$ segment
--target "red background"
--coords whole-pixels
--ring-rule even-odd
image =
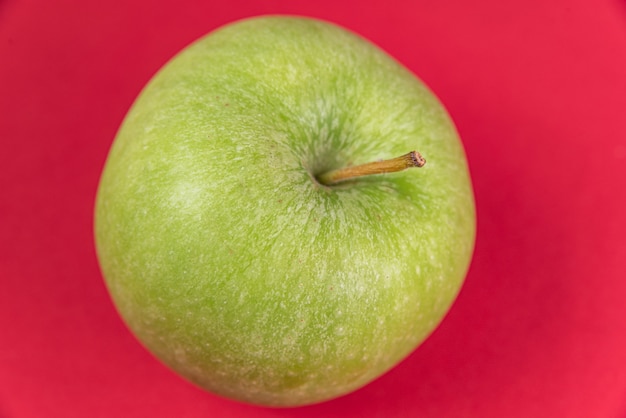
[[[304,2],[284,1],[0,0],[0,416],[5,417],[550,417],[626,417],[626,73],[626,2],[614,0],[458,1],[383,2],[322,0]],[[427,82],[450,110],[465,143],[475,184],[479,218],[477,248],[467,282],[450,314],[435,334],[400,366],[358,392],[324,404],[297,409],[273,410],[235,403],[201,391],[167,370],[138,344],[120,321],[103,285],[92,243],[92,207],[99,174],[115,133],[129,105],[153,73],[178,50],[200,36],[229,21],[265,13],[301,14],[330,20],[354,30],[383,47]]]

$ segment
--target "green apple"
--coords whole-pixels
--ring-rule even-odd
[[[132,106],[113,144],[104,169],[96,199],[95,234],[98,258],[112,299],[129,328],[156,357],[190,381],[216,394],[249,403],[276,406],[294,406],[320,402],[351,392],[383,374],[412,352],[439,324],[456,298],[468,269],[475,241],[475,212],[473,192],[465,154],[452,121],[436,97],[413,74],[375,46],[343,28],[313,19],[275,16],[249,19],[225,26],[184,49],[155,75]],[[394,158],[417,149],[429,162],[422,168],[382,174],[361,175],[333,184],[326,180],[329,172]]]

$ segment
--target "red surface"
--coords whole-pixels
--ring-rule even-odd
[[[620,417],[626,415],[626,11],[626,3],[612,0],[504,2],[497,0],[467,2],[450,0],[424,2],[256,1],[56,1],[0,0],[0,369],[0,417],[10,417],[506,417]],[[206,32],[235,19],[265,13],[291,13],[323,18],[351,28],[383,47],[420,76],[437,92],[455,119],[466,146],[474,178],[479,218],[476,254],[466,285],[445,322],[423,346],[393,371],[358,392],[324,404],[299,409],[273,410],[238,404],[201,391],[163,367],[135,341],[116,314],[103,285],[92,244],[92,206],[99,175],[114,134],[133,98],[153,73],[178,50]]]

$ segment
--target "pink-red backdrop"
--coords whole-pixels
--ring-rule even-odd
[[[303,417],[622,417],[626,411],[626,2],[617,0],[439,1],[308,1],[0,0],[0,417]],[[167,370],[138,344],[120,321],[103,285],[92,243],[92,206],[99,175],[118,125],[140,88],[159,67],[183,46],[220,25],[240,18],[267,13],[288,13],[327,19],[354,30],[381,46],[426,81],[450,110],[466,146],[475,185],[479,220],[476,253],[467,281],[449,316],[429,340],[394,370],[358,392],[324,404],[299,409],[273,410],[238,404],[201,391]]]

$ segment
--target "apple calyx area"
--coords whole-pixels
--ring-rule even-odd
[[[425,165],[426,161],[418,151],[412,151],[411,152],[395,158],[362,164],[363,165],[352,166],[331,170],[322,174],[317,176],[316,180],[323,185],[330,186],[343,181],[369,175],[389,173],[402,171],[409,168],[416,167],[421,167]]]

